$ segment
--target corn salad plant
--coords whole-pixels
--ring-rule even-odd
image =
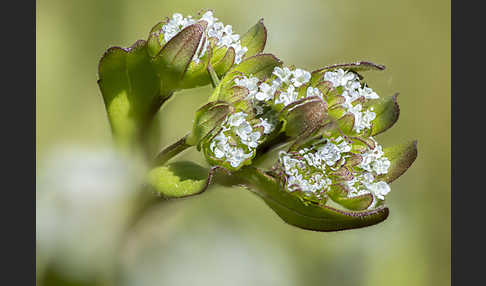
[[[138,40],[129,48],[111,47],[105,53],[99,63],[99,85],[104,101],[114,139],[119,148],[132,154],[143,154],[148,169],[144,189],[169,199],[200,195],[212,185],[243,186],[257,195],[286,222],[299,228],[318,231],[337,231],[371,226],[385,220],[390,213],[384,199],[391,189],[390,184],[409,168],[417,157],[417,141],[412,141],[390,147],[380,145],[376,136],[392,127],[399,117],[397,94],[388,97],[380,96],[364,81],[363,73],[370,71],[383,71],[384,66],[365,61],[347,64],[328,65],[312,72],[284,63],[273,54],[263,52],[267,38],[267,32],[262,19],[241,36],[233,32],[231,25],[225,25],[208,10],[193,16],[184,16],[177,13],[154,26],[145,40]],[[148,142],[153,138],[160,138],[155,116],[164,103],[179,91],[211,84],[214,88],[206,103],[194,112],[193,128],[183,137],[153,157]],[[205,167],[189,161],[176,161],[174,156],[194,146],[204,157],[210,167]]]

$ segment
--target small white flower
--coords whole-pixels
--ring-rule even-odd
[[[288,67],[284,67],[283,69],[279,67],[275,67],[273,73],[273,74],[277,76],[279,80],[283,83],[288,83],[292,74],[292,73]]]
[[[373,112],[368,110],[362,112],[362,104],[358,104],[349,108],[348,107],[348,112],[352,113],[355,117],[354,126],[353,128],[358,132],[360,132],[364,129],[372,127],[371,126],[371,121],[375,119],[377,115]]]
[[[280,93],[279,97],[275,100],[275,103],[278,104],[283,103],[285,107],[286,106],[293,102],[297,100],[298,93],[296,91],[295,93],[295,88],[293,85],[289,85],[286,92],[284,92]]]
[[[265,83],[261,83],[259,87],[260,91],[257,93],[256,92],[255,98],[260,101],[269,101],[267,100],[273,99],[276,89],[274,86],[270,86],[269,84]]]
[[[293,75],[292,82],[295,87],[299,87],[304,84],[308,82],[309,82],[310,78],[311,78],[311,74],[307,71],[300,69],[295,69],[292,73]]]
[[[235,81],[236,86],[240,86],[244,87],[248,89],[249,93],[247,97],[248,99],[252,99],[257,94],[258,90],[258,85],[259,79],[256,77],[252,77],[248,78],[244,76],[240,77],[242,78],[236,78]]]
[[[235,147],[231,147],[228,151],[226,156],[228,161],[232,167],[236,168],[236,167],[240,166],[243,161],[251,157],[252,153],[246,154],[243,149]]]
[[[365,86],[366,87],[361,88],[358,88],[359,95],[365,97],[365,99],[377,99],[380,97],[370,88]]]
[[[249,115],[243,112],[238,112],[233,114],[228,118],[228,124],[231,126],[239,126],[244,122],[247,120],[245,118]]]
[[[306,97],[317,96],[321,97],[322,99],[322,94],[318,88],[316,88],[309,86],[307,89],[306,93]]]
[[[341,157],[341,153],[339,148],[334,144],[330,142],[327,142],[326,144],[318,148],[317,153],[318,156],[329,166],[333,166]]]
[[[265,118],[260,118],[260,124],[257,126],[262,126],[264,129],[264,134],[268,134],[272,132],[274,129],[276,127]]]
[[[379,182],[371,184],[368,186],[369,190],[373,192],[377,198],[383,200],[385,195],[387,195],[390,191],[391,190],[389,186],[386,182],[382,181],[379,181]]]
[[[224,157],[227,151],[228,145],[228,139],[224,134],[224,132],[220,132],[212,141],[210,145],[210,149],[214,154],[216,157],[220,159]]]
[[[240,137],[242,141],[247,141],[252,131],[252,127],[246,120],[242,122],[242,123],[235,127],[235,133]]]
[[[372,168],[378,175],[387,173],[391,163],[388,158],[384,157],[381,157],[372,162]]]

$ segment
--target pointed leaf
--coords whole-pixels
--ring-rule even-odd
[[[200,22],[191,25],[185,28],[175,36],[167,42],[160,52],[153,60],[154,65],[159,75],[163,82],[164,88],[166,90],[176,87],[178,81],[181,80],[193,58],[202,39],[203,34],[207,26],[207,22],[203,21],[198,21]]]
[[[150,30],[149,36],[147,40],[147,50],[150,57],[153,57],[157,55],[165,44],[164,37],[162,31],[162,29],[163,25],[167,23],[167,21],[163,21],[158,23]]]
[[[169,198],[177,198],[191,196],[204,192],[211,182],[214,173],[214,169],[209,170],[189,161],[179,161],[177,162],[171,163],[165,166],[160,166],[151,170],[148,175],[148,184],[158,193]]]
[[[246,167],[237,172],[237,176],[251,186],[254,192],[258,195],[286,222],[297,227],[305,229],[325,232],[359,228],[373,225],[383,221],[387,218],[389,212],[387,207],[380,207],[374,210],[358,211],[349,211],[341,210],[328,206],[321,206],[313,204],[306,204],[297,197],[281,189],[280,185],[275,178],[258,169],[250,167]]]
[[[376,118],[372,122],[371,135],[374,136],[383,132],[392,127],[397,121],[399,117],[400,109],[397,100],[398,93],[390,97],[385,97],[375,100],[370,100],[367,104],[367,108],[372,107],[374,112],[376,113]]]
[[[383,149],[385,156],[389,159],[391,164],[388,170],[388,174],[381,175],[376,178],[378,180],[385,180],[388,184],[392,182],[402,175],[412,164],[415,160],[417,156],[417,141],[415,141],[386,148]]]
[[[225,55],[220,60],[213,64],[213,67],[219,77],[222,78],[229,69],[233,66],[235,58],[235,52],[233,47],[229,47],[231,48],[228,48]]]
[[[261,79],[271,76],[274,68],[282,65],[282,62],[276,57],[272,54],[260,54],[247,58],[233,68],[230,72],[240,72],[246,74],[250,74]]]
[[[242,47],[247,47],[248,49],[244,57],[250,57],[255,55],[263,51],[266,43],[267,35],[267,31],[262,19],[260,19],[258,23],[251,28],[242,36],[240,41]]]

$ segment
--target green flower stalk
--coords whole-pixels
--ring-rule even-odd
[[[381,146],[375,136],[390,128],[398,119],[400,111],[396,95],[381,98],[364,80],[363,71],[384,70],[384,66],[366,62],[332,65],[311,72],[294,66],[286,66],[274,55],[262,52],[266,42],[267,31],[261,20],[243,36],[234,34],[230,25],[225,25],[213,16],[212,11],[204,11],[195,17],[176,14],[151,28],[147,41],[141,40],[129,49],[110,48],[100,62],[100,84],[114,135],[134,145],[143,144],[145,127],[165,100],[178,90],[211,84],[215,88],[207,102],[195,112],[192,130],[175,143],[165,148],[151,162],[146,185],[156,193],[168,198],[177,198],[201,194],[213,183],[230,186],[245,186],[259,196],[287,223],[305,229],[320,231],[335,231],[369,226],[385,220],[389,213],[384,197],[392,190],[390,184],[410,167],[417,155],[416,141],[390,147]],[[207,168],[188,161],[169,162],[173,157],[192,146],[202,153],[211,168]],[[273,167],[269,169],[259,168],[263,159],[272,161]]]

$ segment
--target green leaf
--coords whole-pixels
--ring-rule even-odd
[[[248,74],[257,77],[261,79],[268,77],[270,77],[272,73],[274,68],[282,65],[282,62],[276,57],[272,54],[260,54],[247,58],[237,65],[232,68],[229,72],[240,72],[244,74]]]
[[[99,64],[99,78],[98,82],[105,104],[113,134],[118,143],[125,146],[132,146],[144,130],[150,123],[153,117],[161,105],[162,101],[160,97],[159,80],[150,63],[150,58],[147,53],[145,41],[139,40],[134,45],[127,49],[116,47],[109,48],[102,57]]]
[[[410,142],[382,149],[385,155],[389,159],[391,164],[388,170],[388,173],[383,175],[378,176],[376,179],[386,181],[387,183],[391,183],[403,174],[412,164],[415,160],[417,156],[417,140]]]
[[[372,204],[373,200],[373,194],[366,194],[358,196],[352,197],[348,197],[348,192],[347,188],[343,185],[336,185],[332,187],[330,192],[328,193],[332,200],[342,206],[348,209],[353,210],[364,210],[368,208]]]
[[[209,170],[189,161],[179,161],[177,162],[171,163],[165,166],[160,166],[151,170],[148,175],[148,181],[150,186],[157,192],[166,197],[175,198],[185,197],[198,194],[204,192],[210,184],[213,174],[213,170]]]
[[[276,179],[260,170],[252,167],[247,167],[242,169],[235,174],[249,185],[251,186],[253,191],[259,196],[286,222],[297,227],[310,230],[326,232],[359,228],[373,225],[383,221],[388,217],[389,212],[388,208],[383,206],[373,210],[357,211],[350,211],[337,209],[326,205],[322,206],[314,204],[307,204],[297,197],[283,190]]]
[[[147,46],[148,54],[152,57],[156,56],[160,51],[165,44],[164,37],[162,31],[162,29],[163,25],[167,23],[167,21],[163,21],[158,23],[150,30],[149,36],[147,40]]]
[[[178,88],[179,82],[183,77],[191,62],[204,33],[207,24],[205,21],[201,21],[185,28],[175,36],[167,42],[157,56],[153,59],[153,63],[162,81],[162,88],[165,90],[170,90]]]
[[[219,128],[227,115],[233,111],[233,109],[228,103],[221,101],[217,101],[215,102],[211,102],[205,105],[196,111],[195,119],[193,124],[193,128],[191,133],[186,140],[186,143],[192,145],[198,145],[204,138],[212,133],[212,131]]]
[[[245,57],[250,57],[255,55],[263,51],[266,43],[267,37],[267,31],[262,19],[260,19],[257,24],[256,24],[245,33],[241,38],[241,47],[247,47],[248,51],[246,52]]]
[[[339,119],[337,121],[338,126],[344,134],[349,135],[355,135],[356,133],[354,130],[355,119],[354,115],[350,113],[347,113],[344,115]]]
[[[228,48],[224,56],[213,64],[213,67],[217,74],[220,78],[224,76],[229,69],[233,66],[235,58],[235,52],[233,47],[229,47],[231,48]]]
[[[367,104],[367,108],[372,107],[374,112],[376,113],[376,118],[372,122],[371,135],[374,136],[383,132],[392,127],[397,121],[399,117],[400,109],[397,100],[398,93],[390,97],[385,97],[374,100],[370,100]]]

